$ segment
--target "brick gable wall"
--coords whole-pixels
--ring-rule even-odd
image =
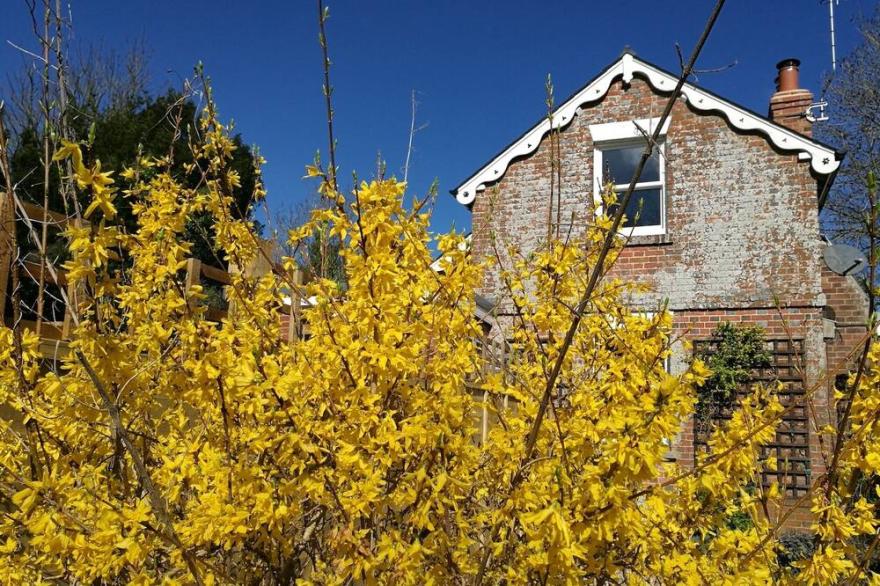
[[[693,113],[681,99],[674,107],[666,140],[667,198],[667,235],[663,237],[636,237],[622,255],[614,273],[622,277],[648,279],[658,292],[644,303],[668,296],[671,308],[734,307],[772,304],[775,296],[793,304],[818,304],[821,300],[816,182],[810,175],[808,163],[798,161],[796,154],[778,154],[762,136],[734,132],[720,116]],[[496,247],[505,261],[504,244],[509,243],[526,253],[547,237],[550,210],[550,154],[547,138],[532,156],[512,163],[502,180],[478,196],[473,204],[473,249],[477,256],[494,255]],[[589,124],[657,117],[667,100],[637,77],[628,88],[620,81],[613,84],[604,100],[583,110],[560,135],[563,180],[561,214],[564,232],[573,217],[575,232],[591,221],[593,192],[592,145]],[[504,298],[496,270],[487,274],[483,293],[496,298]]]
[[[830,388],[822,381],[826,363],[839,357],[854,338],[855,326],[837,329],[837,338],[825,341],[824,319],[829,298],[847,323],[864,322],[866,309],[848,280],[823,269],[817,202],[817,184],[807,163],[794,154],[779,152],[761,135],[734,130],[721,115],[696,113],[681,98],[674,106],[666,139],[667,235],[634,237],[611,270],[611,276],[650,283],[652,291],[630,300],[634,306],[649,309],[667,298],[674,315],[675,334],[685,339],[706,339],[721,320],[763,325],[769,337],[793,337],[803,341],[805,387],[816,386],[811,405],[820,424],[833,421]],[[550,209],[551,155],[547,136],[534,154],[511,163],[503,179],[476,196],[472,209],[474,257],[498,257],[502,265],[509,264],[508,245],[526,255],[544,241],[559,212],[562,233],[582,231],[593,215],[593,145],[588,125],[658,117],[668,98],[654,92],[646,82],[637,78],[628,86],[617,80],[602,100],[583,108],[559,136],[562,168],[561,209]],[[487,271],[480,294],[498,300],[501,324],[510,310],[496,265]],[[682,463],[694,462],[693,425],[687,423],[673,450]],[[820,438],[810,434],[809,456],[813,479],[825,471]],[[799,511],[790,519],[789,528],[807,529],[809,512]],[[690,358],[679,343],[671,368],[683,369]]]

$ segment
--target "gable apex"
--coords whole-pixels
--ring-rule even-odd
[[[672,92],[678,81],[678,76],[636,57],[633,51],[626,47],[620,57],[608,66],[597,76],[576,92],[554,111],[551,118],[545,117],[506,147],[486,164],[451,191],[459,203],[470,207],[478,192],[502,178],[513,160],[532,154],[538,147],[545,135],[553,129],[561,129],[568,126],[582,107],[604,98],[612,84],[619,78],[629,85],[636,74],[645,79],[654,90],[660,92]],[[682,97],[693,109],[703,112],[715,112],[721,114],[731,126],[739,130],[759,132],[779,150],[798,153],[801,159],[810,161],[812,170],[819,175],[832,175],[839,166],[842,155],[829,146],[791,130],[761,115],[690,83],[684,83],[681,92]]]

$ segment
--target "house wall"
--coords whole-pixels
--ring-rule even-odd
[[[828,367],[832,369],[843,367],[848,369],[854,367],[867,330],[866,319],[868,312],[868,303],[867,294],[854,277],[837,275],[823,265],[821,276],[823,289],[826,296],[827,304],[823,311],[823,317],[831,321],[833,326],[826,335]]]
[[[848,321],[864,309],[851,302],[852,289],[822,267],[816,184],[806,161],[799,161],[797,155],[777,151],[762,135],[737,132],[720,115],[695,112],[681,98],[674,106],[666,139],[666,235],[634,237],[621,253],[610,275],[651,285],[651,291],[629,300],[634,306],[650,309],[666,299],[674,317],[675,334],[686,339],[708,338],[721,320],[763,325],[770,337],[793,337],[804,340],[806,387],[816,387],[810,398],[820,422],[832,421],[829,389],[823,382],[827,354],[837,358],[841,345],[825,341],[823,319],[828,291]],[[593,146],[588,125],[660,116],[667,98],[654,92],[646,82],[637,78],[628,86],[617,80],[602,100],[582,108],[559,136],[562,183],[559,209],[551,209],[551,151],[548,136],[532,155],[511,163],[504,177],[476,197],[472,209],[474,257],[495,257],[499,262],[487,270],[480,294],[498,300],[501,323],[511,310],[498,275],[509,260],[505,251],[511,245],[526,255],[540,245],[559,216],[563,235],[570,227],[576,234],[591,220],[593,193]],[[693,462],[693,426],[689,421],[674,446],[674,454],[684,464]],[[825,472],[819,439],[811,433],[809,449],[813,479]],[[807,529],[809,512],[799,511],[789,521],[789,528]],[[683,369],[690,358],[679,343],[672,369]],[[851,338],[848,330],[838,330],[842,342]]]
[[[809,165],[792,154],[776,153],[762,136],[736,133],[721,116],[695,113],[680,99],[673,110],[666,140],[667,212],[667,236],[635,237],[621,255],[613,275],[650,282],[656,291],[634,302],[649,306],[668,297],[671,309],[694,308],[774,306],[777,297],[787,305],[815,306],[824,304],[820,276],[820,249],[815,180],[810,176]],[[547,137],[532,156],[512,163],[504,177],[477,197],[472,207],[473,249],[478,256],[498,254],[505,263],[504,244],[513,244],[526,254],[547,237],[550,213],[550,153]],[[593,192],[592,143],[588,125],[659,116],[667,98],[654,92],[646,82],[636,78],[628,88],[618,80],[602,101],[583,109],[560,135],[562,170],[561,216],[564,232],[573,217],[575,232],[591,221]],[[505,298],[496,267],[486,275],[483,293],[497,299]]]

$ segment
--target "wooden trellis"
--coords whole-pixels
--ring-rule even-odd
[[[65,292],[69,299],[75,296],[71,285],[67,280],[67,273],[60,265],[47,260],[37,252],[20,259],[12,259],[14,253],[12,235],[15,229],[15,220],[25,221],[32,227],[45,225],[62,229],[72,226],[89,226],[89,221],[71,218],[61,213],[46,209],[36,204],[10,198],[6,200],[3,240],[0,244],[0,266],[9,267],[9,270],[1,270],[0,281],[0,318],[8,325],[12,325],[6,318],[6,304],[10,294],[9,288],[13,280],[10,276],[14,270],[19,283],[31,281],[39,285],[42,276],[43,290],[39,292],[45,302],[47,294],[45,290],[46,286],[54,286]],[[40,353],[47,358],[56,359],[68,353],[66,343],[72,323],[72,317],[66,303],[61,314],[46,315],[45,306],[36,319],[19,319],[17,326],[36,332],[40,338]]]
[[[37,332],[41,339],[40,350],[45,358],[56,359],[67,354],[67,342],[73,321],[69,305],[65,303],[62,320],[51,320],[39,315],[39,321],[24,319],[18,321],[19,327]],[[75,299],[76,293],[67,279],[67,272],[58,264],[52,264],[38,254],[32,258],[26,257],[10,265],[9,259],[4,257],[2,266],[11,266],[11,270],[17,271],[19,281],[31,280],[38,284],[38,276],[42,273],[44,282],[66,290],[68,299]],[[72,225],[87,227],[89,223],[85,220],[69,218],[64,214],[45,209],[41,206],[27,202],[18,201],[15,213],[6,218],[4,234],[8,235],[15,229],[11,218],[26,219],[33,225],[49,224],[64,229]],[[229,271],[202,263],[199,259],[189,258],[186,267],[185,285],[187,292],[193,284],[217,283],[224,290],[233,283]],[[7,271],[0,271],[0,313],[0,317],[9,326],[13,325],[6,318],[5,305],[11,280]],[[227,307],[212,307],[208,306],[206,315],[209,320],[218,321],[227,316]],[[11,242],[0,242],[0,252],[8,256],[13,252]],[[247,268],[249,272],[262,270],[262,266]]]
[[[468,382],[468,387],[475,401],[473,415],[476,427],[473,439],[475,443],[482,444],[486,440],[490,430],[499,423],[504,412],[515,412],[518,407],[518,402],[514,399],[507,397],[500,398],[492,395],[481,386],[480,378],[492,373],[499,372],[506,375],[511,362],[519,358],[512,349],[511,344],[507,341],[490,337],[487,330],[482,337],[475,338],[474,342],[478,353],[481,359],[481,372],[472,380]]]
[[[712,428],[729,420],[740,399],[744,397],[756,383],[775,386],[778,381],[781,387],[777,394],[783,406],[788,408],[777,431],[775,441],[762,447],[762,457],[776,456],[777,470],[762,469],[761,482],[765,488],[776,482],[788,498],[802,497],[809,489],[811,470],[810,466],[809,425],[803,374],[804,354],[804,340],[772,339],[766,341],[771,363],[768,367],[752,371],[751,380],[740,388],[735,402],[721,407],[711,414],[709,429],[699,429],[699,422],[695,423],[694,442],[694,456],[706,450],[708,438]],[[693,344],[694,354],[710,354],[717,346],[718,340],[694,340]]]

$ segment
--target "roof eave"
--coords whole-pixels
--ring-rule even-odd
[[[627,84],[637,75],[643,78],[658,92],[671,91],[677,81],[677,77],[664,69],[635,57],[632,52],[625,51],[619,59],[609,65],[598,75],[567,98],[551,117],[544,117],[509,144],[450,192],[461,203],[470,209],[478,191],[502,179],[512,161],[533,153],[549,130],[567,127],[583,106],[603,99],[612,84],[621,76]],[[740,130],[761,132],[771,144],[784,151],[795,151],[806,154],[815,173],[826,176],[836,171],[844,154],[833,147],[789,129],[755,112],[690,83],[686,83],[681,93],[694,110],[714,111],[725,117],[730,125]]]

